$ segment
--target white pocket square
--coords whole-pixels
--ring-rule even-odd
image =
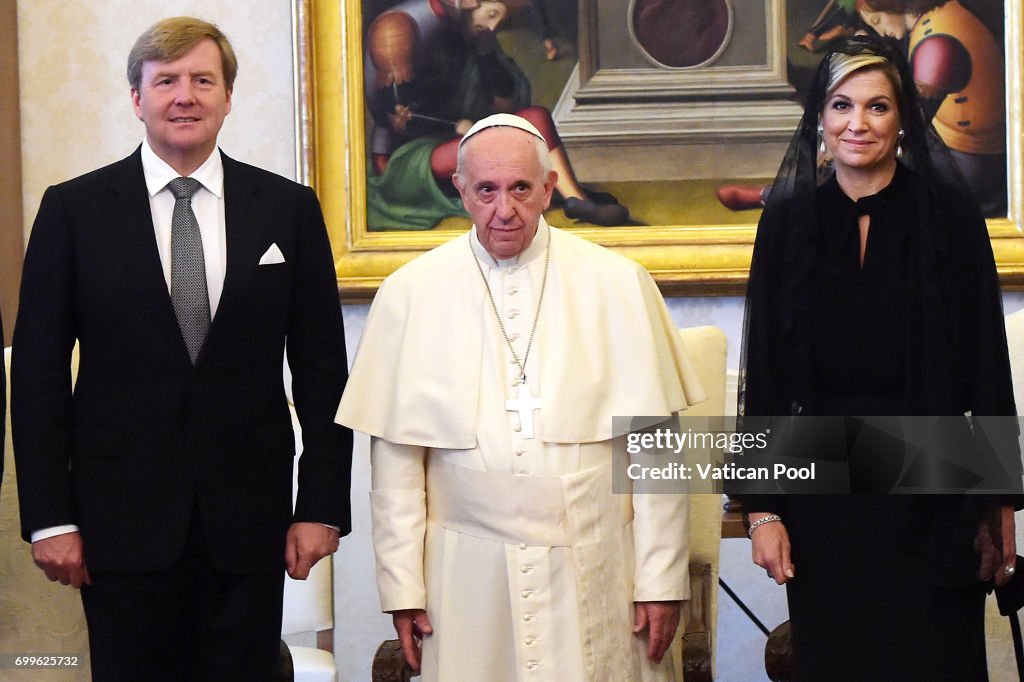
[[[268,265],[284,263],[285,259],[279,247],[274,242],[263,255],[259,261],[259,265]]]

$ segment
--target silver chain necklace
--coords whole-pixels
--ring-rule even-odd
[[[526,384],[526,372],[525,367],[534,339],[538,324],[545,291],[549,268],[551,244],[551,236],[549,232],[545,253],[544,269],[538,302],[535,315],[528,340],[526,351],[521,361],[514,349],[512,342],[504,326],[486,275],[480,262],[473,248],[472,239],[468,240],[469,245],[473,259],[476,264],[486,289],[491,306],[509,350],[520,371],[519,383]]]

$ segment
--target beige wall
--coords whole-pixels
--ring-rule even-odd
[[[0,340],[0,345],[5,345],[10,341],[17,311],[17,295],[20,278],[23,247],[23,218],[21,202],[21,160],[19,132],[20,128],[19,103],[14,96],[0,100],[0,130],[9,131],[0,137],[0,306],[3,312],[4,326],[4,339]],[[15,0],[0,0],[0,83],[4,83],[6,91],[13,94],[18,92],[17,49],[17,13]]]

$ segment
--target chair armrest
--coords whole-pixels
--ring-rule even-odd
[[[418,676],[407,663],[402,652],[399,640],[393,639],[383,641],[378,648],[373,659],[371,678],[372,682],[409,682],[414,675]]]

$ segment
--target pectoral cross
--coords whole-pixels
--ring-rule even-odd
[[[518,385],[516,398],[505,401],[505,410],[511,412],[518,412],[520,420],[522,438],[531,440],[534,436],[533,412],[541,407],[540,398],[532,395],[528,385],[525,381],[521,381]]]

